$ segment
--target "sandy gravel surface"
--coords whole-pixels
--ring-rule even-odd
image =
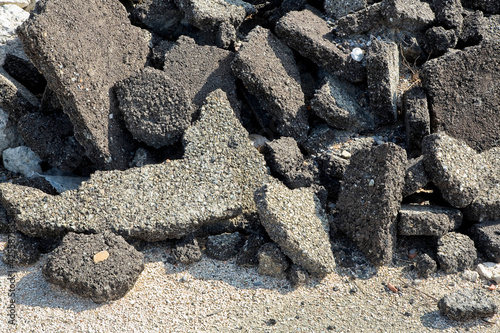
[[[146,258],[146,266],[135,286],[125,297],[117,301],[98,305],[90,301],[76,297],[65,291],[50,285],[43,278],[40,270],[48,255],[44,255],[37,264],[16,269],[16,312],[18,325],[14,326],[7,323],[6,306],[9,302],[8,293],[7,266],[0,261],[0,332],[239,332],[499,332],[500,328],[498,315],[488,319],[457,323],[440,316],[434,299],[461,288],[484,288],[485,281],[471,282],[464,280],[460,274],[449,275],[437,274],[426,280],[415,283],[415,273],[408,269],[410,263],[401,255],[397,265],[379,268],[376,274],[367,279],[353,278],[353,274],[362,278],[372,271],[368,268],[362,267],[345,268],[338,265],[336,272],[329,275],[321,281],[313,280],[306,285],[295,289],[285,280],[279,280],[258,275],[256,268],[240,268],[231,261],[223,262],[203,257],[202,261],[189,266],[170,264],[170,246],[164,243],[147,245],[142,248]],[[396,294],[387,289],[387,281],[393,284],[402,291]],[[6,243],[7,235],[0,235],[0,249],[2,253]],[[490,291],[490,295],[500,304],[500,292]]]

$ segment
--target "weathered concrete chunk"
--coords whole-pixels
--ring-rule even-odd
[[[462,5],[469,8],[475,9],[479,9],[487,13],[494,14],[500,14],[500,3],[496,0],[461,0]]]
[[[9,75],[4,69],[0,67],[0,105],[9,115],[12,120],[16,121],[23,116],[31,112],[37,112],[40,107],[40,101],[26,88]]]
[[[202,255],[200,247],[197,240],[192,233],[182,239],[177,243],[172,251],[174,257],[176,261],[180,262],[183,264],[188,265],[201,260]]]
[[[357,11],[363,9],[367,6],[367,0],[354,0],[350,1],[340,0],[325,0],[324,5],[324,9],[327,15],[333,18],[338,19],[342,17]]]
[[[433,57],[436,57],[442,55],[455,47],[458,41],[458,37],[456,31],[450,29],[448,30],[441,26],[433,27],[427,30],[424,36],[423,41],[423,46],[426,52]]]
[[[439,238],[437,252],[437,260],[441,269],[448,273],[456,273],[468,269],[473,269],[477,259],[477,251],[472,240],[468,236],[454,232],[450,232]]]
[[[119,1],[91,0],[83,2],[71,0],[41,1],[28,20],[18,29],[18,33],[23,42],[26,53],[47,80],[50,88],[59,96],[64,108],[64,112],[68,114],[75,128],[75,137],[86,150],[87,156],[102,168],[127,168],[131,145],[120,122],[113,95],[110,90],[117,81],[127,78],[135,71],[144,66],[149,50],[148,46],[149,38],[145,31],[131,25],[124,7]]]
[[[385,22],[385,18],[382,14],[382,3],[376,3],[369,6],[352,14],[347,15],[339,19],[335,23],[334,28],[336,33],[341,37],[346,37],[350,35],[356,35],[365,33],[381,25]]]
[[[26,144],[43,160],[47,162],[52,166],[65,171],[72,171],[79,167],[83,162],[87,162],[83,147],[78,143],[74,137],[73,127],[67,115],[59,113],[45,115],[41,113],[31,113],[22,117],[18,122],[18,129]]]
[[[422,81],[429,97],[429,106],[432,111],[433,132],[443,131],[456,138],[464,140],[473,148],[480,151],[500,145],[500,129],[497,125],[500,121],[500,95],[492,92],[500,91],[500,41],[487,40],[480,45],[467,48],[458,52],[448,53],[443,56],[426,62],[422,69]]]
[[[313,175],[310,169],[306,163],[297,143],[293,138],[287,137],[281,137],[280,139],[276,139],[266,144],[264,155],[270,169],[282,177],[284,184],[291,188],[307,187],[310,186],[313,180]]]
[[[463,321],[493,316],[497,313],[497,306],[494,302],[486,293],[479,289],[474,289],[470,290],[461,290],[445,296],[438,302],[438,308],[442,314],[453,320]]]
[[[316,92],[311,102],[311,106],[316,115],[327,121],[328,124],[334,128],[342,129],[359,130],[368,129],[373,127],[373,119],[367,110],[359,105],[358,100],[358,92],[356,87],[331,75],[326,75],[325,79],[321,87]]]
[[[396,221],[402,198],[402,192],[407,161],[405,151],[400,147],[392,143],[388,143],[368,149],[359,151],[351,157],[350,163],[345,172],[337,206],[339,213],[339,229],[347,234],[365,254],[370,261],[377,265],[387,264],[391,262],[396,239]]]
[[[411,236],[442,236],[448,232],[459,228],[462,222],[463,217],[461,212],[457,209],[435,206],[406,205],[402,205],[399,212],[398,231],[398,235]]]
[[[290,12],[280,19],[276,26],[276,32],[280,38],[284,40],[287,44],[305,57],[322,66],[328,71],[352,82],[358,82],[363,80],[366,76],[366,72],[363,66],[359,63],[354,61],[349,54],[343,51],[334,44],[334,38],[331,29],[318,11],[312,8],[309,8],[301,11],[294,11]]]
[[[21,233],[17,232],[12,232],[14,233],[9,233],[8,237],[7,246],[4,251],[2,259],[6,264],[14,266],[21,265],[29,265],[34,263],[38,261],[41,253],[38,248],[38,244],[37,240],[30,237],[26,236]]]
[[[480,154],[477,153],[463,141],[452,138],[443,133],[428,135],[423,142],[423,150],[425,167],[434,184],[440,189],[444,199],[457,208],[466,208],[464,212],[467,219],[474,221],[495,220],[500,218],[500,172],[500,148],[493,148]]]
[[[259,263],[258,266],[258,272],[261,274],[278,278],[285,278],[285,272],[288,268],[289,265],[288,260],[279,247],[276,243],[271,242],[263,245],[259,250],[257,255]]]
[[[121,171],[97,172],[76,190],[65,192],[59,196],[51,196],[30,188],[8,184],[0,184],[2,203],[7,206],[17,229],[31,236],[49,237],[69,231],[83,232],[111,230],[126,237],[155,241],[171,238],[179,238],[195,230],[205,223],[231,218],[242,212],[256,212],[252,194],[266,181],[267,173],[264,160],[248,139],[248,132],[242,127],[230,107],[224,92],[218,90],[210,95],[201,111],[200,119],[184,134],[185,154],[183,159]]]
[[[262,224],[272,240],[278,244],[283,252],[296,264],[306,269],[309,273],[319,276],[333,272],[335,263],[328,235],[329,229],[328,221],[319,201],[310,189],[306,188],[291,190],[276,180],[271,181],[255,194],[255,198]]]
[[[390,25],[394,26],[407,31],[416,31],[424,29],[434,21],[435,15],[428,3],[417,0],[410,1],[400,0],[382,0],[382,13]]]
[[[459,44],[467,46],[477,45],[483,40],[489,39],[494,40],[500,39],[500,29],[495,28],[500,24],[500,18],[498,15],[484,16],[483,12],[478,10],[474,11],[464,11],[463,13],[464,17],[464,22],[462,30],[459,36]]]
[[[397,90],[399,82],[399,53],[397,45],[392,42],[385,42],[374,39],[368,51],[367,60],[367,79],[370,104],[376,123],[391,123],[396,121],[397,117]]]
[[[119,103],[119,108],[122,113],[127,128],[137,140],[141,141],[155,148],[171,145],[180,139],[185,129],[189,127],[195,111],[190,99],[182,86],[178,86],[176,81],[165,72],[149,67],[139,71],[131,77],[117,84],[117,95]]]
[[[500,219],[495,221],[487,221],[474,225],[470,228],[468,233],[474,242],[478,251],[482,254],[487,261],[491,261],[493,262],[500,263]]]
[[[175,4],[174,0],[146,0],[139,3],[130,14],[130,19],[133,24],[146,27],[156,34],[165,37],[169,37],[175,30],[183,17],[183,13]]]
[[[428,278],[429,276],[437,271],[437,264],[435,260],[430,257],[427,253],[424,253],[417,258],[416,264],[416,268],[418,276],[425,278]]]
[[[236,87],[235,78],[231,69],[231,63],[234,57],[234,53],[214,46],[203,45],[203,46],[196,44],[195,40],[186,36],[181,36],[171,48],[164,54],[165,60],[162,68],[174,82],[176,86],[185,91],[195,108],[201,107],[209,94],[218,89],[222,89],[227,95],[232,107],[235,112],[239,112],[240,103],[236,95]]]
[[[456,29],[459,33],[462,28],[463,24],[463,19],[462,15],[463,9],[462,5],[461,0],[434,0],[429,3],[435,14],[436,18],[436,23],[442,26],[447,29]]]
[[[285,136],[290,136],[300,143],[304,141],[307,135],[308,127],[306,110],[304,106],[304,95],[300,86],[301,78],[292,51],[267,29],[257,26],[248,34],[248,42],[244,43],[232,62],[232,68],[236,76],[241,79],[248,91],[257,97],[262,105],[273,118],[278,125],[278,131]]]
[[[69,290],[82,297],[90,298],[97,303],[116,300],[122,297],[131,290],[144,268],[143,255],[121,237],[109,232],[89,235],[70,233],[64,237],[62,244],[51,253],[42,269],[42,274],[47,281]],[[107,251],[109,256],[106,260],[95,262],[93,256],[103,251]]]
[[[415,193],[420,189],[424,188],[430,181],[430,180],[425,170],[425,165],[423,160],[423,156],[413,159],[409,160],[407,165],[405,177],[405,185],[403,189],[403,197],[405,197]]]
[[[4,60],[7,53],[14,53],[17,55],[22,54],[25,56],[22,46],[15,32],[16,28],[29,18],[29,13],[18,6],[11,4],[5,4],[0,6],[0,27],[1,25],[0,34],[0,66],[4,64]]]
[[[407,144],[411,150],[416,150],[421,149],[421,144],[424,137],[430,133],[430,115],[428,107],[427,98],[424,90],[420,87],[415,87],[405,92],[403,102],[403,110],[405,114],[405,123],[407,138]]]
[[[209,236],[206,245],[206,252],[208,257],[219,260],[227,260],[234,256],[238,253],[243,242],[242,236],[238,231],[233,233],[227,233],[216,235]]]

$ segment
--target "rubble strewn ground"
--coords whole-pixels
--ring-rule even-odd
[[[144,331],[272,331],[497,332],[500,273],[500,94],[500,9],[495,0],[382,0],[342,1],[288,0],[267,2],[258,0],[90,0],[19,0],[0,3],[0,243],[2,272],[0,285],[16,292],[0,293],[3,311],[0,326],[20,331],[129,331],[141,323]]]

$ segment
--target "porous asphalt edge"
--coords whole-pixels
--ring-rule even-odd
[[[460,274],[445,275],[437,274],[417,285],[413,284],[414,274],[405,270],[408,265],[407,258],[400,254],[399,264],[380,268],[374,277],[367,279],[352,279],[345,268],[337,266],[336,271],[321,281],[313,280],[305,286],[294,289],[285,281],[259,275],[256,269],[240,268],[232,260],[225,262],[209,259],[205,255],[200,262],[189,266],[169,264],[166,259],[170,256],[170,248],[164,244],[149,244],[142,250],[145,255],[146,267],[132,290],[123,298],[115,302],[98,305],[89,300],[82,299],[45,282],[41,274],[41,267],[48,255],[43,255],[40,261],[34,265],[18,268],[16,275],[16,296],[17,326],[7,324],[6,306],[9,300],[8,295],[7,265],[0,261],[0,331],[5,332],[244,332],[498,332],[500,328],[498,315],[488,319],[490,323],[480,320],[465,322],[455,322],[440,316],[435,300],[423,293],[438,299],[444,295],[463,288],[484,288],[485,281],[471,282],[464,280]],[[402,290],[399,294],[394,294],[385,287],[388,281]],[[500,292],[486,290],[496,303],[500,305]],[[7,235],[0,234],[0,251],[6,247]],[[358,267],[358,271],[367,270],[363,267]]]

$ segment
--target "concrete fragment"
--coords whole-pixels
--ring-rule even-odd
[[[266,144],[264,155],[267,163],[271,170],[283,178],[283,182],[291,189],[310,186],[313,180],[313,175],[302,154],[295,140],[289,137],[281,137],[280,139],[276,139]]]
[[[4,62],[5,57],[8,51],[17,50],[22,52],[22,46],[17,37],[15,31],[16,28],[29,18],[29,13],[24,10],[18,6],[11,4],[0,6],[0,66],[2,66]]]
[[[305,57],[322,66],[328,71],[345,79],[351,82],[358,82],[363,81],[366,76],[366,72],[363,66],[351,58],[349,53],[342,50],[334,44],[334,38],[331,29],[318,11],[309,7],[301,11],[294,11],[290,12],[280,19],[276,26],[276,32],[278,36],[294,49]]]
[[[176,80],[170,78],[168,74],[162,71],[149,67],[141,70],[129,78],[117,84],[116,91],[120,110],[125,122],[127,129],[131,132],[135,139],[155,148],[171,145],[180,139],[185,130],[191,124],[195,111],[190,99],[182,86],[178,86]]]
[[[420,189],[424,188],[430,181],[430,180],[425,170],[425,165],[423,160],[423,156],[413,159],[409,160],[407,165],[405,177],[405,185],[403,189],[403,197],[406,197],[417,192]]]
[[[456,273],[468,269],[473,269],[477,259],[477,251],[472,240],[468,236],[454,232],[450,232],[439,238],[437,252],[437,260],[441,269],[448,273]]]
[[[337,20],[334,25],[334,31],[341,37],[346,37],[352,35],[357,35],[365,33],[380,26],[385,23],[385,19],[382,13],[382,3],[375,3],[367,7],[352,14],[349,14]]]
[[[328,124],[334,128],[343,129],[358,130],[368,129],[373,127],[373,120],[368,111],[359,105],[358,101],[359,93],[356,87],[331,75],[326,75],[322,85],[316,92],[311,102],[311,107],[317,116],[327,121]]]
[[[500,95],[493,93],[500,90],[500,40],[486,40],[481,45],[470,47],[460,51],[448,54],[426,62],[421,71],[423,85],[427,92],[429,99],[429,107],[432,111],[432,132],[444,131],[449,135],[458,139],[465,140],[469,146],[479,151],[485,150],[500,145],[500,127],[495,125],[500,121]]]
[[[259,234],[251,234],[245,242],[241,248],[236,258],[236,264],[243,267],[251,267],[258,266],[259,262],[257,254],[262,245],[264,245],[265,241],[264,237]]]
[[[2,155],[4,167],[8,170],[15,173],[19,173],[27,177],[31,177],[36,173],[40,173],[42,172],[40,164],[41,160],[29,147],[25,146],[20,146],[15,148],[9,148],[4,150]]]
[[[450,319],[460,321],[464,321],[493,316],[497,313],[497,305],[489,297],[485,292],[479,289],[473,289],[471,290],[461,290],[445,296],[439,300],[437,305],[441,313]]]
[[[374,39],[368,51],[367,60],[367,79],[370,104],[375,120],[378,124],[392,123],[396,121],[397,117],[397,90],[399,83],[399,53],[397,45],[392,42],[385,42]]]
[[[460,210],[456,209],[437,206],[403,205],[399,211],[398,232],[399,235],[410,236],[443,236],[448,232],[458,229],[462,223],[463,216]]]
[[[429,276],[437,271],[437,264],[435,260],[430,257],[427,253],[424,253],[417,258],[416,265],[417,275],[423,278],[428,278]]]
[[[486,260],[498,263],[500,263],[500,219],[495,221],[487,221],[474,225],[470,228],[468,233],[474,242],[476,247]]]
[[[287,259],[277,244],[271,242],[263,245],[259,250],[257,255],[259,263],[257,269],[259,273],[265,275],[277,278],[285,278],[285,272],[288,268],[289,264]]]
[[[174,32],[183,17],[183,12],[179,10],[175,4],[174,0],[146,0],[136,5],[130,15],[130,19],[132,24],[148,28],[153,32],[163,37],[170,37]]]
[[[338,226],[365,254],[372,263],[378,265],[387,264],[391,262],[396,239],[396,221],[402,198],[402,192],[407,161],[405,150],[391,142],[368,149],[359,151],[352,156],[349,165],[345,171],[337,205],[339,222]]]
[[[417,150],[421,149],[421,144],[424,137],[430,133],[430,115],[428,107],[427,98],[424,90],[420,87],[415,87],[405,92],[403,102],[403,111],[405,115],[405,125],[407,137],[407,143],[411,151],[412,150]]]
[[[417,31],[422,30],[429,26],[435,20],[435,15],[428,3],[417,0],[411,1],[411,2],[403,0],[383,0],[381,11],[385,18],[391,26],[394,26],[407,31]]]
[[[45,78],[41,75],[31,62],[27,58],[16,55],[7,52],[3,66],[4,70],[11,76],[31,92],[36,95],[43,94],[46,86],[46,82]]]
[[[6,264],[14,266],[23,265],[29,265],[34,263],[38,261],[41,253],[38,248],[38,244],[37,240],[30,237],[26,236],[21,233],[17,232],[10,232],[8,238],[7,245],[3,253],[2,260]]]
[[[150,36],[143,30],[131,25],[124,7],[119,1],[94,0],[83,2],[71,0],[42,1],[30,18],[18,30],[18,34],[22,40],[28,56],[47,80],[50,88],[58,95],[65,112],[70,118],[74,126],[76,139],[85,148],[87,156],[101,168],[126,168],[133,148],[130,139],[120,121],[116,107],[114,97],[110,90],[115,83],[126,78],[145,64],[149,50],[148,43]]]
[[[324,5],[324,9],[327,15],[333,18],[338,19],[342,17],[357,11],[363,9],[367,6],[367,0],[355,0],[351,1],[337,0],[325,0]]]
[[[440,26],[436,27],[433,27],[427,30],[424,36],[423,42],[423,46],[426,52],[433,57],[437,57],[444,54],[450,49],[454,48],[458,41],[458,37],[455,30],[448,30]]]
[[[278,244],[283,252],[296,264],[301,266],[313,275],[320,276],[333,272],[335,263],[328,235],[329,229],[328,221],[319,201],[310,189],[306,188],[291,190],[276,180],[271,181],[255,194],[255,199],[258,209],[261,222],[272,240]]]
[[[16,121],[26,114],[33,112],[37,112],[40,106],[40,101],[32,93],[13,78],[2,68],[0,68],[0,105],[9,115],[12,120]]]
[[[292,264],[287,274],[288,279],[293,287],[298,287],[302,285],[306,284],[309,278],[309,275],[306,270],[299,266],[294,264]]]
[[[48,282],[69,290],[82,297],[90,298],[97,303],[116,300],[123,297],[127,292],[131,290],[144,268],[143,255],[121,237],[109,232],[89,235],[70,233],[64,237],[62,244],[51,253],[42,269],[42,274]],[[108,252],[109,256],[106,260],[95,262],[93,256],[103,251]]]
[[[231,63],[234,57],[234,53],[214,46],[204,45],[198,45],[193,38],[185,36],[180,36],[172,47],[167,50],[164,56],[165,60],[163,65],[163,69],[174,82],[175,86],[182,87],[196,109],[201,107],[209,94],[217,89],[221,89],[226,93],[229,100],[234,111],[238,114],[240,106],[240,103],[236,95],[236,87],[235,78],[231,69]]]
[[[304,106],[304,96],[300,83],[300,75],[292,51],[267,29],[257,26],[248,34],[248,42],[244,43],[236,55],[232,64],[232,68],[235,74],[243,83],[250,93],[256,96],[272,117],[274,122],[278,124],[277,130],[281,135],[293,137],[299,143],[304,142],[308,130],[307,115]]]
[[[227,260],[234,256],[238,253],[243,242],[242,236],[238,231],[233,233],[226,233],[218,235],[209,236],[206,245],[206,252],[208,257],[219,260]]]
[[[461,0],[462,5],[469,8],[475,9],[479,9],[485,12],[485,13],[496,14],[500,14],[500,4],[498,1],[494,0]]]
[[[2,203],[7,206],[17,229],[33,236],[49,237],[71,231],[83,232],[111,230],[128,238],[138,238],[150,241],[157,241],[169,238],[179,238],[194,231],[205,223],[231,218],[242,212],[249,214],[256,211],[253,194],[268,178],[264,160],[248,139],[248,132],[242,127],[230,107],[224,92],[218,90],[210,95],[201,111],[200,119],[183,136],[185,151],[184,158],[122,171],[96,172],[89,181],[83,183],[77,190],[65,192],[59,196],[50,196],[29,188],[4,183],[0,185]]]
[[[431,7],[435,14],[436,18],[436,24],[442,26],[447,29],[452,29],[457,30],[457,33],[461,31],[463,24],[463,19],[462,14],[463,10],[461,0],[434,0],[430,2]]]
[[[192,233],[178,241],[172,251],[172,253],[176,261],[180,262],[183,264],[188,265],[201,260],[202,255],[200,247],[197,240]]]

